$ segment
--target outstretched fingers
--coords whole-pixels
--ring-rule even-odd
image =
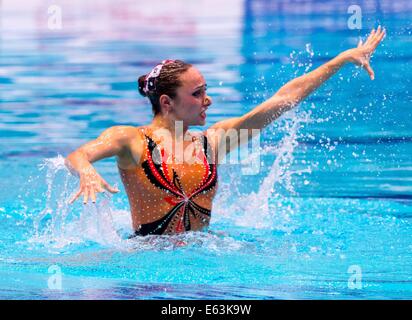
[[[87,204],[88,203],[89,195],[89,188],[87,185],[84,189],[84,191],[83,204]]]
[[[96,195],[94,187],[92,187],[94,186],[90,187],[90,196],[93,204],[94,203],[96,202]]]
[[[105,181],[103,179],[103,187],[108,191],[111,193],[118,193],[119,191],[118,189],[111,186]]]
[[[373,40],[371,44],[374,50],[376,48],[385,36],[386,32],[386,31],[387,30],[383,29],[378,32],[380,33],[377,33]]]
[[[79,189],[77,193],[69,200],[69,204],[71,204],[81,195],[82,191],[82,189]]]
[[[368,73],[372,81],[373,79],[374,81],[374,76],[375,78],[374,72],[369,63],[370,62],[366,63],[363,66],[363,67]]]
[[[96,188],[96,192],[99,193],[105,192],[104,188],[100,187],[102,186],[97,186]]]
[[[375,32],[375,30],[374,28],[364,44],[365,46],[369,46],[374,50],[384,37],[386,33],[385,29],[380,26],[379,26]]]
[[[371,44],[372,40],[374,37],[376,32],[375,29],[373,29],[367,39],[364,44],[364,46],[367,46]]]
[[[94,204],[96,202],[97,194],[98,193],[106,192],[106,190],[110,192],[111,193],[118,193],[119,191],[118,189],[111,186],[105,181],[102,179],[103,180],[99,183],[94,183],[83,185],[80,188],[76,194],[70,199],[68,203],[71,204],[74,202],[83,194],[83,204],[87,204],[90,199]]]

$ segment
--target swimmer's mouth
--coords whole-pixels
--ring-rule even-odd
[[[205,119],[206,118],[206,114],[204,110],[203,112],[200,113],[201,118]]]

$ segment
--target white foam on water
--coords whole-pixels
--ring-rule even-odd
[[[31,244],[47,248],[50,253],[57,254],[69,250],[72,245],[80,245],[95,244],[118,251],[170,250],[189,246],[200,246],[210,251],[222,252],[237,250],[242,247],[243,243],[230,237],[207,232],[191,232],[170,236],[153,236],[129,238],[132,233],[132,224],[130,211],[115,209],[111,201],[111,195],[107,193],[97,199],[96,203],[89,203],[80,207],[75,205],[69,205],[68,201],[78,189],[78,179],[70,174],[64,163],[64,159],[61,155],[55,158],[45,159],[40,166],[40,170],[46,170],[46,178],[47,190],[45,194],[46,201],[44,210],[33,219],[34,235],[27,241]]]
[[[111,199],[110,194],[104,193],[95,204],[90,203],[79,208],[75,205],[69,205],[68,201],[77,190],[78,186],[78,179],[71,175],[65,165],[65,158],[59,155],[55,158],[45,159],[43,163],[39,166],[40,170],[46,170],[46,182],[47,186],[45,207],[39,215],[35,217],[33,222],[34,226],[35,234],[29,241],[29,242],[47,246],[52,249],[61,249],[73,244],[80,244],[90,241],[103,245],[113,247],[122,246],[123,241],[117,231],[128,227],[130,230],[130,214],[119,210],[114,214],[110,201]]]
[[[303,124],[311,122],[310,112],[302,112],[298,113],[295,109],[286,114],[282,119],[281,131],[285,134],[278,145],[262,148],[261,153],[264,155],[274,155],[274,159],[268,170],[268,174],[264,178],[262,183],[259,187],[257,192],[251,192],[243,195],[236,186],[236,176],[231,177],[231,184],[229,188],[224,188],[217,196],[214,207],[215,217],[217,221],[222,218],[238,226],[258,228],[265,228],[290,231],[293,226],[290,225],[290,214],[294,213],[290,210],[278,210],[271,200],[277,199],[282,200],[282,196],[275,191],[280,185],[291,194],[295,194],[293,180],[293,176],[311,172],[310,165],[306,169],[296,170],[290,170],[294,160],[294,152],[298,144],[299,130]],[[236,194],[236,201],[228,202]],[[237,177],[239,179],[238,172]]]

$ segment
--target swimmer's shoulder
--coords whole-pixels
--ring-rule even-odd
[[[111,127],[110,130],[116,135],[116,139],[122,143],[126,148],[121,154],[119,154],[117,159],[119,167],[125,169],[129,169],[139,165],[144,149],[145,136],[144,135],[146,126],[136,126],[120,125]]]
[[[137,138],[138,139],[140,138],[139,131],[139,127],[137,127],[126,125],[116,125],[118,126],[113,126],[105,130],[104,134],[106,137],[110,136],[116,141],[122,144],[123,145],[127,145]]]
[[[111,134],[111,135],[115,136],[116,139],[120,139],[126,141],[131,141],[137,139],[141,140],[144,138],[144,134],[146,126],[140,126],[120,125],[116,125],[118,126],[113,126],[107,129],[106,128],[106,132]]]

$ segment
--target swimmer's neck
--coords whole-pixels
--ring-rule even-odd
[[[180,138],[184,137],[184,136],[188,130],[188,126],[183,123],[185,122],[180,121],[180,123],[179,123],[178,119],[174,119],[174,117],[164,117],[163,115],[159,114],[155,116],[150,125],[151,130],[165,129],[169,131],[171,133],[172,137]]]

